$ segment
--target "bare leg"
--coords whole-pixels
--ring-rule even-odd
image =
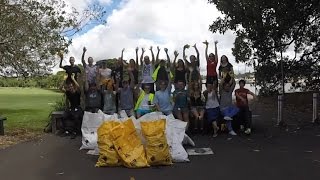
[[[186,129],[187,130],[189,126],[189,112],[187,111],[188,112],[184,112],[182,113],[183,117],[183,121],[187,122],[188,123]]]
[[[198,126],[199,114],[196,108],[192,108],[192,113],[194,117],[194,130],[197,130]]]
[[[215,121],[213,121],[212,124],[214,132],[213,137],[217,137],[218,133],[218,129],[217,122]]]
[[[203,116],[204,118],[204,111],[205,113],[204,109],[201,109],[199,113],[200,115],[199,114],[200,128],[202,132],[204,128]]]

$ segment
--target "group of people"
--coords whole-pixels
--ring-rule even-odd
[[[206,89],[202,89],[202,81],[200,73],[200,54],[195,43],[192,47],[195,49],[196,55],[190,55],[190,61],[187,60],[186,51],[191,46],[186,44],[183,48],[183,59],[178,59],[179,53],[174,50],[174,59],[172,63],[167,48],[163,48],[166,55],[167,59],[159,59],[159,54],[161,50],[158,46],[156,57],[154,56],[153,47],[150,47],[151,57],[144,55],[145,49],[141,47],[140,64],[138,55],[139,47],[135,49],[136,55],[135,59],[130,59],[128,63],[123,59],[124,48],[121,53],[121,57],[116,62],[112,69],[108,67],[105,61],[99,66],[93,64],[93,59],[91,56],[85,63],[85,55],[87,48],[83,47],[82,62],[85,71],[84,78],[84,91],[79,85],[79,78],[80,68],[74,64],[74,57],[69,58],[70,65],[62,66],[63,57],[60,53],[60,67],[66,71],[67,77],[65,81],[64,90],[67,98],[70,103],[68,111],[66,112],[65,119],[73,119],[73,121],[77,121],[71,129],[65,130],[65,133],[75,135],[79,132],[81,122],[80,118],[83,112],[80,105],[80,101],[81,91],[85,94],[85,111],[96,112],[100,109],[107,114],[113,114],[124,110],[129,117],[134,115],[138,118],[148,113],[155,111],[161,112],[165,115],[173,114],[178,119],[189,123],[191,118],[194,130],[202,132],[208,123],[213,128],[213,136],[216,137],[219,131],[218,120],[222,118],[230,135],[237,135],[233,128],[232,124],[236,116],[242,128],[246,134],[251,134],[251,127],[250,114],[247,95],[255,96],[252,92],[245,88],[245,80],[239,80],[240,88],[235,91],[236,101],[236,106],[232,100],[232,95],[236,84],[232,65],[228,60],[227,56],[223,55],[220,59],[220,65],[217,72],[218,61],[217,40],[214,44],[215,48],[215,53],[208,54],[208,49],[209,43],[205,40],[205,57],[207,66]]]

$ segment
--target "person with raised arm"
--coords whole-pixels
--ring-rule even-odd
[[[62,130],[60,135],[62,136],[66,136],[71,135],[71,139],[74,139],[77,135],[81,133],[80,128],[81,130],[82,119],[83,113],[82,109],[80,105],[80,95],[81,97],[80,87],[78,83],[75,79],[75,74],[71,74],[70,78],[71,80],[72,81],[67,81],[63,90],[65,93],[67,101],[67,106],[63,116],[62,125]]]
[[[92,57],[88,57],[88,61],[87,59],[88,65],[85,61],[85,54],[87,50],[85,46],[83,49],[82,59],[80,60],[82,60],[82,64],[84,68],[86,77],[85,82],[85,87],[87,87],[91,84],[96,84],[97,76],[98,71],[96,66],[94,65],[93,64],[93,59]]]
[[[60,62],[59,67],[65,70],[67,75],[67,79],[65,80],[69,83],[70,82],[72,82],[71,75],[74,74],[75,76],[75,80],[78,81],[78,74],[81,74],[81,71],[79,67],[74,64],[75,62],[75,58],[71,56],[69,59],[70,65],[67,65],[63,66],[62,63],[64,57],[62,52],[59,52]]]
[[[209,42],[206,40],[207,41],[203,42],[206,46],[205,51],[207,66],[207,74],[206,83],[209,84],[215,84],[217,88],[218,83],[218,79],[217,70],[216,72],[218,62],[217,45],[218,41],[216,41],[214,42],[215,46],[215,54],[211,53],[208,56],[208,48]]]
[[[143,90],[145,85],[149,85],[151,93],[152,92],[154,92],[154,81],[152,77],[154,70],[154,69],[153,65],[155,60],[154,59],[154,55],[152,50],[152,46],[151,45],[150,49],[152,56],[152,64],[150,61],[149,56],[144,56],[145,49],[143,47],[142,49],[142,53],[140,57],[140,61],[142,74],[142,82],[141,82]]]
[[[199,66],[200,66],[199,59],[200,57],[199,52],[195,43],[193,47],[195,48],[197,55],[197,57],[193,55],[190,56],[190,62],[188,62],[188,61],[185,54],[185,50],[189,48],[191,46],[187,44],[187,45],[184,46],[183,51],[183,56],[185,63],[187,66],[189,71],[189,75],[188,82],[189,84],[194,82],[198,82],[201,83],[201,78]]]
[[[175,87],[177,86],[177,82],[180,81],[184,82],[184,84],[187,84],[188,73],[186,72],[188,72],[186,68],[183,60],[182,59],[178,59],[178,61],[176,64],[176,60],[179,54],[177,51],[174,51],[174,55],[175,57],[172,65],[173,65],[172,69],[173,69],[175,73],[174,77],[174,81]]]
[[[156,90],[159,90],[160,88],[160,84],[158,84],[162,81],[164,81],[168,82],[169,78],[172,78],[173,76],[170,71],[170,63],[169,59],[167,59],[167,64],[165,60],[159,60],[159,55],[160,49],[161,48],[157,47],[158,50],[156,60],[155,68],[154,72],[152,76],[153,79],[156,83]],[[168,58],[168,51],[168,50],[169,49],[165,48],[165,52],[166,52]],[[168,75],[169,72],[169,77]]]

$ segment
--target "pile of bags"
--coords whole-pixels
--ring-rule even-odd
[[[84,114],[82,126],[82,145],[80,149],[88,149],[90,154],[99,155],[98,161],[96,164],[97,167],[112,166],[120,166],[122,165],[131,168],[139,168],[157,165],[170,165],[174,162],[189,162],[188,155],[182,144],[184,141],[189,144],[194,146],[194,142],[185,134],[185,130],[187,123],[176,119],[171,115],[165,116],[157,112],[147,114],[138,119],[126,117],[125,113],[120,113],[120,119],[117,114],[115,115],[107,115],[102,112],[95,113],[85,112]]]

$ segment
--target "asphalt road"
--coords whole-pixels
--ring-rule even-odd
[[[320,180],[320,130],[319,126],[291,127],[288,131],[273,127],[263,128],[256,124],[256,128],[254,134],[249,137],[244,135],[235,137],[231,137],[227,134],[223,134],[215,138],[207,136],[196,136],[192,137],[195,142],[197,147],[210,147],[214,151],[214,155],[201,156],[190,156],[191,163],[181,163],[166,167],[154,167],[142,169],[128,169],[123,167],[107,168],[95,168],[94,166],[97,160],[96,156],[87,155],[85,151],[79,151],[80,143],[80,138],[74,140],[59,137],[49,134],[44,135],[41,140],[28,142],[16,145],[0,151],[0,179],[3,180],[72,180],[87,180],[91,179],[100,180],[127,180],[131,179],[140,180],[169,180],[173,179],[190,180],[222,179],[241,180],[264,180],[279,179],[284,180],[288,179],[293,180]]]

